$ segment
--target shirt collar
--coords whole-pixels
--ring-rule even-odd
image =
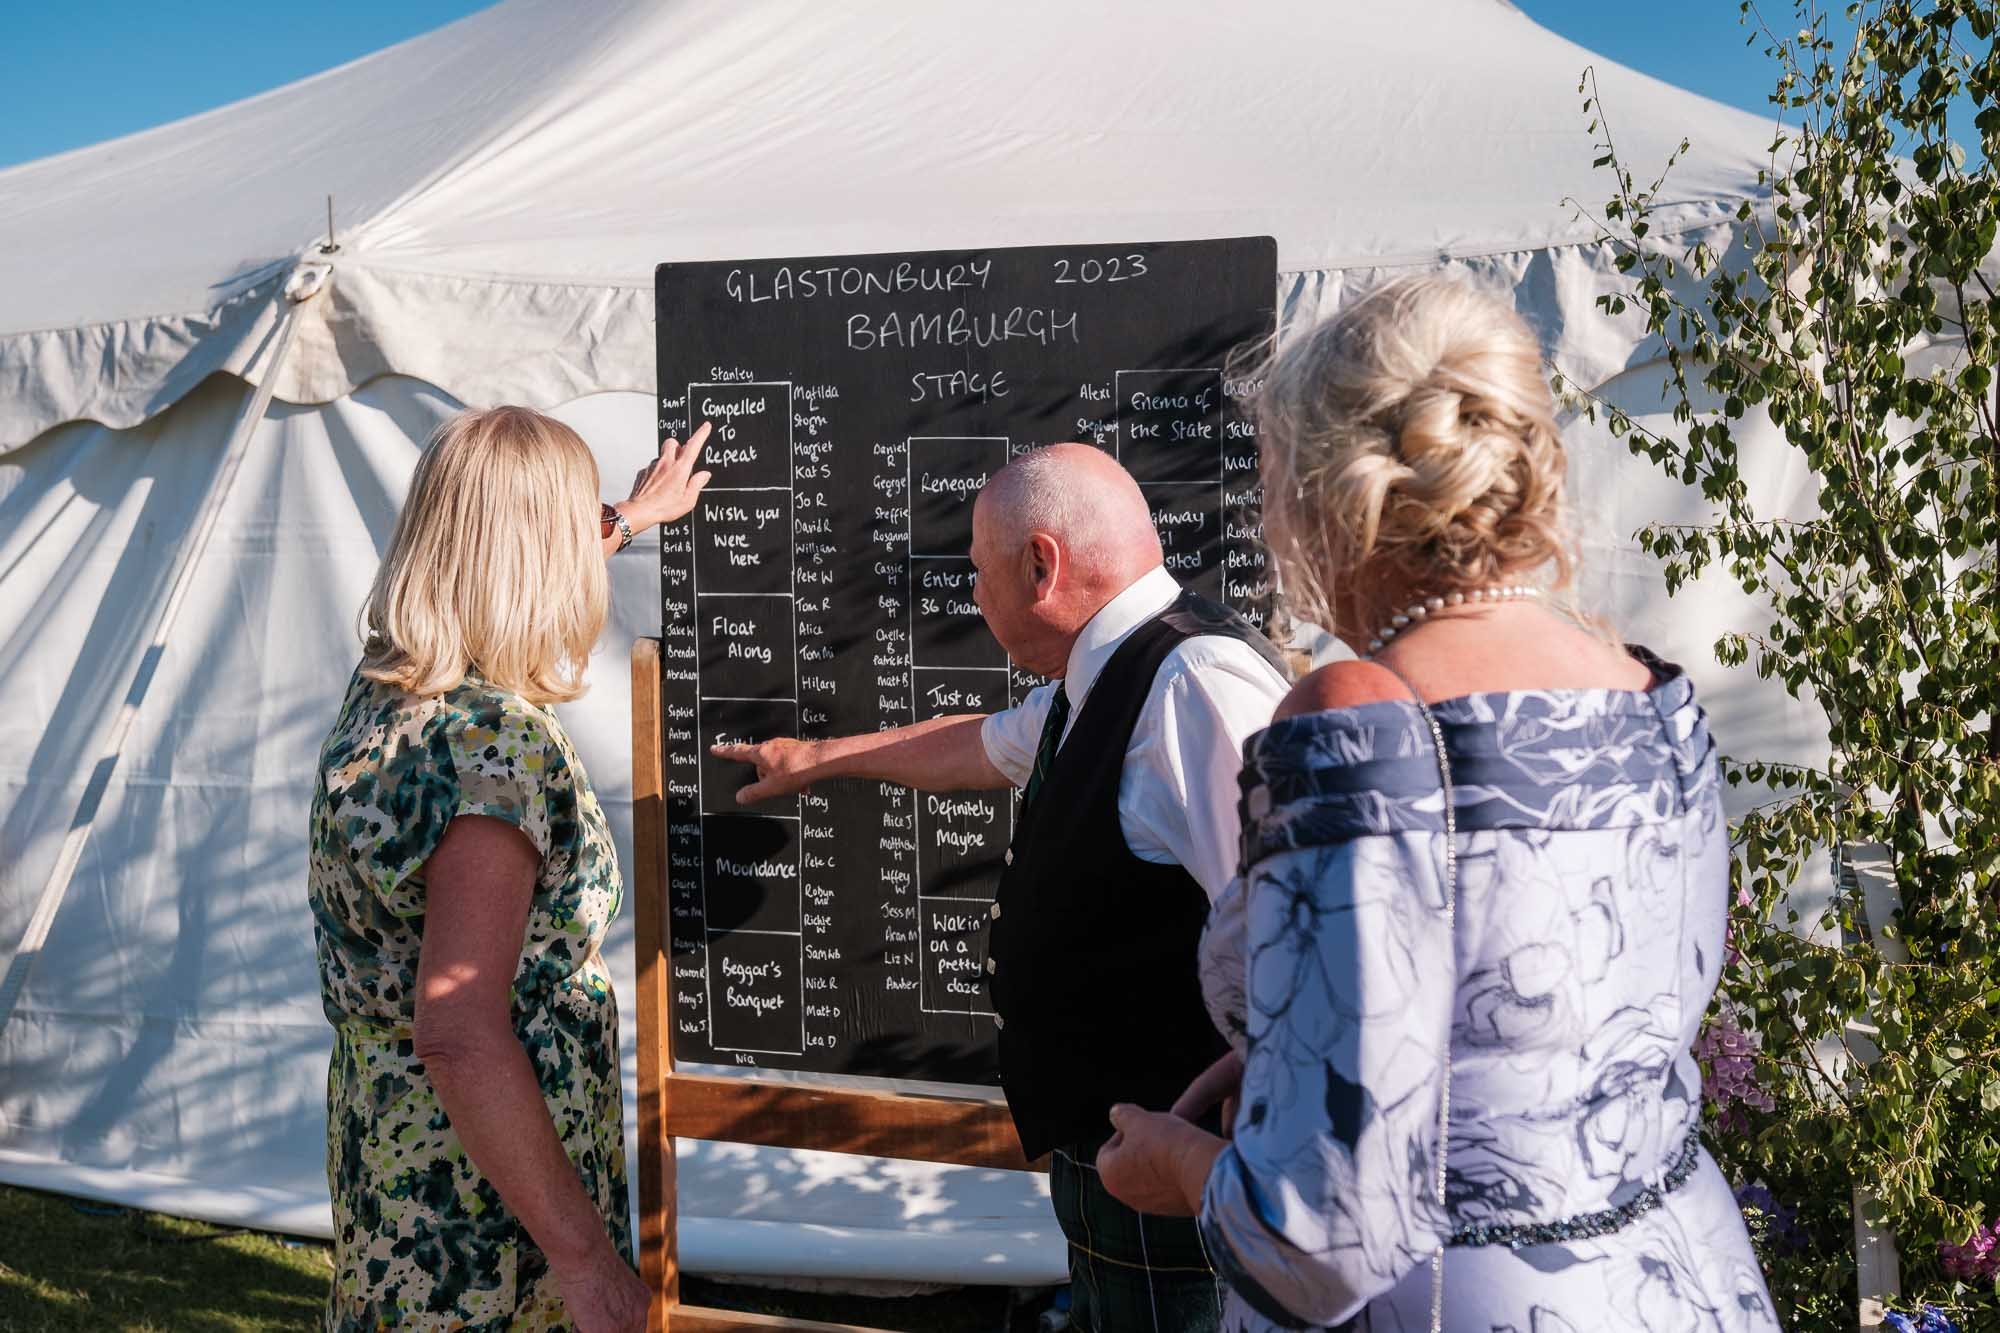
[[[1131,632],[1169,606],[1179,597],[1182,588],[1163,565],[1154,567],[1107,602],[1082,628],[1068,655],[1064,689],[1073,709],[1080,708],[1092,685],[1120,644]]]

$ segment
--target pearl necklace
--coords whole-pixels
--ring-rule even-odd
[[[1462,605],[1536,599],[1542,595],[1539,588],[1523,584],[1517,584],[1452,593],[1444,596],[1431,596],[1391,617],[1389,623],[1378,629],[1368,641],[1367,653],[1371,656],[1383,650],[1394,638],[1441,610]]]

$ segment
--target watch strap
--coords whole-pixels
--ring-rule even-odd
[[[600,522],[601,538],[608,539],[615,531],[620,537],[619,550],[623,550],[631,544],[634,539],[634,534],[629,522],[620,510],[608,502],[603,502],[600,511]]]

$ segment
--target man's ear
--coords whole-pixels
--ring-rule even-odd
[[[1023,573],[1036,601],[1045,601],[1054,596],[1059,581],[1066,571],[1062,548],[1050,534],[1038,531],[1030,534],[1022,553]]]

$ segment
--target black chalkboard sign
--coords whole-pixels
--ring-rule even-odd
[[[1046,443],[1081,439],[1113,452],[1141,483],[1177,578],[1260,619],[1268,579],[1256,534],[1257,444],[1228,357],[1272,331],[1276,244],[1251,238],[1110,246],[1048,247],[659,265],[656,276],[661,437],[682,436],[704,419],[715,424],[703,464],[715,474],[692,517],[662,536],[663,684],[675,1053],[686,1060],[991,1084],[994,1024],[981,982],[987,916],[1015,811],[1009,792],[923,794],[889,784],[846,782],[746,808],[733,801],[750,770],[708,756],[714,742],[843,735],[1011,705],[1039,681],[1012,666],[972,604],[971,503],[983,481],[1015,454]]]

